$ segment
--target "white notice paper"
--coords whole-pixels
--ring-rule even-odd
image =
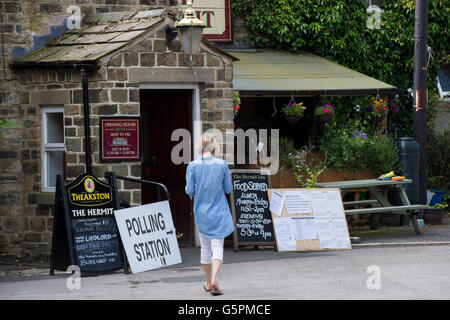
[[[334,238],[331,226],[331,220],[316,219],[315,221],[317,230],[319,236],[320,244],[320,248],[334,248]]]
[[[289,214],[303,214],[312,213],[312,210],[310,196],[310,191],[285,191],[284,194],[286,202],[286,209]]]
[[[351,248],[350,241],[348,234],[348,229],[346,220],[334,220],[333,218],[332,222],[332,226],[334,233],[335,248]]]
[[[310,240],[317,239],[318,235],[315,223],[314,222],[314,218],[293,218],[296,232],[296,240]]]
[[[273,218],[273,224],[277,242],[277,247],[279,251],[295,251],[297,249],[295,235],[293,231],[293,219],[285,217]]]
[[[282,211],[285,199],[285,196],[273,189],[270,201],[270,205],[269,209],[270,211],[278,216],[281,216]]]
[[[311,196],[312,206],[314,213],[315,223],[319,237],[321,248],[331,248],[336,249],[347,248],[351,248],[346,219],[342,204],[341,196],[339,190],[319,190],[321,189],[311,191]]]

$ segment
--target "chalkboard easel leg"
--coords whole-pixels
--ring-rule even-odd
[[[58,237],[57,236],[58,230],[59,232],[58,224],[60,217],[61,212],[60,212],[62,204],[62,191],[63,193],[62,179],[60,175],[57,175],[56,182],[56,190],[54,206],[54,215],[52,239],[52,243],[50,261],[50,270],[49,275],[54,275],[56,260],[56,255],[57,249],[56,251],[57,241]]]

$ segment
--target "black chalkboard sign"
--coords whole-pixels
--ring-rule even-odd
[[[231,209],[235,225],[235,230],[233,235],[234,249],[236,252],[239,245],[275,245],[271,214],[269,210],[269,203],[267,191],[270,187],[270,182],[268,174],[259,170],[231,170],[231,178],[233,189],[231,196]]]
[[[125,267],[127,273],[125,258],[114,216],[114,209],[118,209],[117,192],[115,183],[111,186],[88,174],[82,174],[73,182],[67,186],[63,186],[62,178],[58,177],[57,186],[57,194],[55,200],[55,207],[54,230],[52,244],[52,257],[50,274],[54,273],[54,269],[60,270],[66,268],[70,265],[78,265],[82,274],[111,272]]]

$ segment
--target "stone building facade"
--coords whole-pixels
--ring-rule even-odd
[[[2,1],[4,41],[3,48],[6,68],[0,71],[3,75],[0,86],[0,119],[8,119],[22,125],[22,128],[8,130],[6,136],[0,137],[0,256],[20,258],[48,258],[51,248],[54,193],[43,191],[43,107],[60,106],[64,111],[65,159],[65,178],[69,182],[85,171],[83,101],[82,84],[80,70],[66,66],[58,68],[53,65],[20,65],[12,68],[10,64],[20,62],[21,54],[25,56],[46,44],[45,40],[58,41],[63,33],[60,29],[67,16],[66,9],[71,3],[65,0],[51,1]],[[137,37],[127,40],[123,46],[95,60],[96,69],[88,74],[89,88],[92,162],[92,173],[101,179],[105,171],[114,171],[118,175],[141,178],[142,162],[102,163],[99,158],[99,134],[98,117],[103,116],[142,116],[142,88],[186,88],[192,91],[193,107],[201,124],[201,130],[216,128],[222,131],[233,128],[232,56],[225,53],[213,44],[205,41],[201,45],[200,53],[193,56],[193,66],[189,66],[188,57],[182,53],[178,38],[168,44],[166,40],[166,26],[174,26],[176,7],[173,0],[78,0],[76,4],[81,8],[83,16],[94,17],[93,23],[119,25],[132,21],[132,17],[139,13],[150,13],[151,19],[160,19]],[[142,204],[141,187],[137,184],[119,181],[119,197],[135,205]],[[109,19],[108,11],[127,13],[123,19]],[[161,7],[168,10],[152,10]]]

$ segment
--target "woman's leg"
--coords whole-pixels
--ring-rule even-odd
[[[212,257],[211,284],[212,289],[217,290],[219,290],[218,279],[220,268],[223,261],[223,252],[224,240],[223,238],[221,239],[212,239],[211,242]]]
[[[211,290],[211,284],[212,278],[211,271],[212,267],[211,262],[212,253],[211,246],[211,239],[207,238],[207,237],[200,233],[199,232],[199,236],[201,245],[201,257],[200,262],[202,265],[206,280],[205,285],[206,290]]]

